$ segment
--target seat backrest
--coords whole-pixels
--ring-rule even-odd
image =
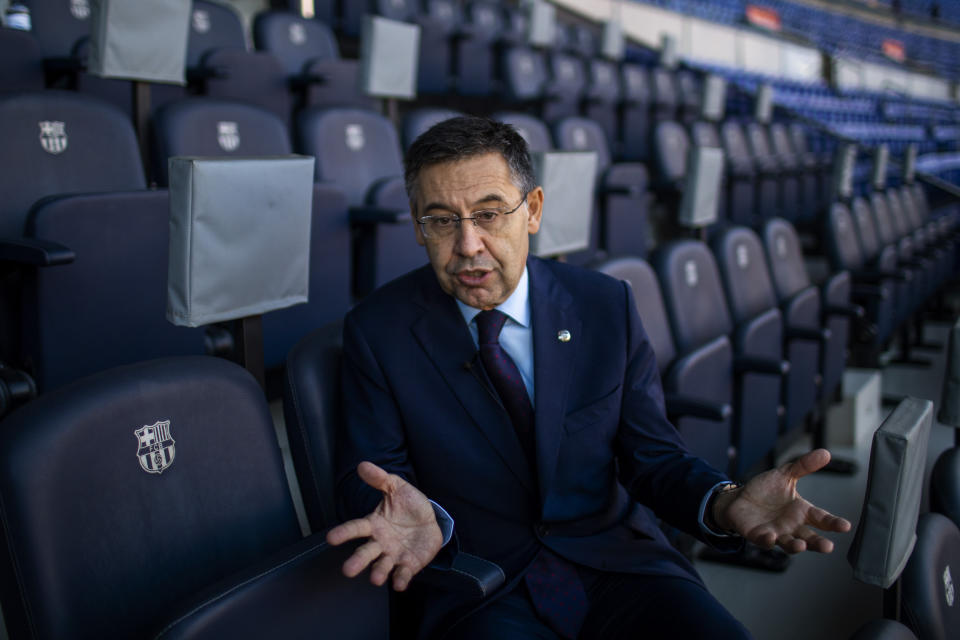
[[[210,98],[193,98],[170,104],[158,111],[153,120],[154,147],[155,155],[154,160],[158,181],[161,185],[167,185],[167,159],[174,156],[265,156],[290,154],[292,149],[286,127],[280,118],[269,111],[240,102]]]
[[[542,96],[548,79],[547,64],[544,54],[526,46],[511,46],[503,53],[502,64],[502,71],[505,94],[510,101],[526,101],[538,99]]]
[[[291,99],[286,77],[281,62],[270,53],[261,51],[250,52],[238,49],[219,48],[206,52],[201,61],[201,67],[217,71],[216,75],[204,81],[205,95],[221,99],[241,101],[270,111],[278,116],[286,123],[290,121],[291,113]]]
[[[754,164],[746,136],[739,123],[727,120],[722,126],[720,134],[725,153],[725,157],[731,166],[731,170],[737,172],[752,173],[754,169]]]
[[[577,116],[573,116],[560,119],[553,127],[554,139],[557,149],[568,151],[594,151],[597,155],[597,168],[598,174],[602,174],[610,166],[611,158],[607,139],[601,126],[593,120]]]
[[[825,238],[827,256],[835,270],[860,270],[863,265],[863,257],[853,217],[846,205],[840,202],[834,202],[827,213]]]
[[[734,327],[724,294],[719,272],[714,258],[706,244],[693,240],[675,240],[661,247],[657,254],[656,265],[677,349],[680,354],[689,352],[720,336],[728,336]]]
[[[718,267],[722,276],[730,311],[734,324],[740,325],[766,311],[777,307],[777,300],[761,240],[753,230],[739,226],[727,228],[715,238],[712,244]]]
[[[765,126],[757,122],[750,122],[747,126],[747,135],[751,151],[757,164],[768,165],[772,167],[777,166],[778,162],[772,151],[767,135]]]
[[[548,60],[550,75],[548,90],[551,95],[567,101],[577,101],[584,95],[589,81],[587,68],[584,60],[574,55],[565,53],[553,53]]]
[[[909,220],[901,202],[898,190],[889,187],[884,193],[887,200],[888,211],[895,230],[900,237],[909,234],[912,230]]]
[[[661,67],[656,67],[650,71],[653,102],[657,109],[666,112],[670,112],[676,109],[679,101],[678,92],[675,80],[675,75],[671,70]]]
[[[531,153],[551,151],[553,148],[553,144],[549,129],[543,121],[536,117],[525,113],[501,111],[495,113],[491,116],[496,120],[512,125],[526,142]]]
[[[11,28],[1,28],[0,33],[0,58],[3,62],[0,66],[0,95],[17,92],[30,91],[38,91],[44,89],[44,77],[43,56],[38,39],[31,33]]]
[[[660,180],[678,184],[685,178],[687,171],[687,158],[690,146],[690,142],[684,127],[675,121],[659,121],[655,127],[653,137],[653,155],[660,174]]]
[[[652,100],[652,92],[649,75],[646,68],[640,65],[628,63],[621,65],[621,82],[623,89],[623,101],[632,104],[638,104],[647,105]]]
[[[621,96],[620,80],[616,64],[610,61],[601,59],[591,59],[588,63],[588,72],[589,84],[586,96],[589,100],[609,105],[613,105],[619,101]]]
[[[1,573],[4,617],[12,637],[59,638],[138,637],[165,618],[177,602],[301,538],[269,409],[258,383],[243,369],[225,360],[200,356],[149,361],[98,374],[35,400],[6,418],[0,434],[0,487],[4,569]]]
[[[559,23],[558,29],[566,28],[568,32],[567,45],[569,51],[585,59],[591,59],[597,55],[597,45],[596,38],[591,28],[584,24],[571,24],[565,27]]]
[[[289,353],[285,367],[283,387],[283,407],[287,437],[291,444],[290,450],[308,521],[312,531],[322,531],[338,522],[334,498],[334,457],[337,427],[341,420],[340,397],[340,373],[342,346],[342,322],[335,322],[317,329],[300,341]]]
[[[13,95],[0,100],[0,164],[3,168],[3,179],[0,183],[0,236],[17,237],[22,235],[27,214],[32,204],[44,196],[66,193],[142,189],[146,185],[136,136],[131,123],[120,111],[109,105],[73,92],[47,90],[43,92]]]
[[[253,36],[256,49],[269,52],[277,58],[288,76],[296,75],[302,72],[307,61],[315,59],[340,59],[340,54],[336,39],[330,27],[319,20],[305,18],[292,12],[282,11],[263,11],[255,16],[253,24]]]
[[[960,447],[953,447],[944,451],[937,459],[932,472],[930,482],[930,500],[931,510],[946,516],[956,525],[960,528]]]
[[[468,4],[465,11],[472,36],[484,42],[493,43],[499,40],[506,27],[504,23],[505,17],[501,12],[498,3],[487,1],[473,1]]]
[[[782,218],[773,218],[766,222],[763,229],[763,239],[775,291],[780,301],[788,299],[812,285],[806,270],[799,238],[792,224]]]
[[[870,206],[866,199],[857,196],[852,202],[852,218],[854,222],[856,231],[862,250],[862,256],[864,261],[870,260],[876,256],[880,250],[880,240],[877,234],[876,227]]]
[[[707,147],[722,148],[722,141],[715,124],[711,122],[701,121],[697,121],[691,125],[690,130],[691,137],[695,144],[701,147]]]
[[[870,197],[870,204],[873,215],[873,218],[878,238],[883,245],[890,245],[895,244],[898,239],[898,235],[895,228],[890,213],[887,200],[883,193],[879,192],[873,192]]]
[[[807,142],[806,132],[802,124],[798,122],[790,123],[789,131],[795,152],[802,155],[803,154],[809,153],[809,150]]]
[[[366,203],[368,194],[373,184],[386,178],[402,176],[403,172],[400,144],[396,130],[388,119],[376,113],[351,108],[334,108],[330,109],[311,109],[301,112],[298,120],[299,124],[296,145],[299,151],[316,157],[316,176],[318,180],[334,182],[346,191],[350,205],[361,205]]]
[[[913,551],[901,576],[901,602],[904,622],[921,638],[932,640],[946,640],[957,637],[960,626],[960,607],[957,603],[956,580],[954,576],[960,566],[960,531],[950,519],[938,513],[926,513],[920,516],[917,527],[917,539]]]
[[[850,640],[918,640],[916,635],[907,627],[901,623],[890,619],[876,619],[865,624],[857,630]]]
[[[908,185],[901,185],[898,191],[903,209],[911,228],[919,228],[923,226],[923,221],[912,191]]]
[[[796,170],[799,166],[799,160],[798,155],[794,148],[785,124],[781,123],[774,123],[769,126],[770,139],[773,149],[781,165],[788,170]]]
[[[204,56],[211,51],[218,49],[225,49],[245,51],[247,47],[245,32],[240,14],[233,6],[208,0],[194,0],[187,43],[186,66],[190,68],[199,66]]]
[[[626,256],[610,259],[596,266],[596,270],[629,283],[633,290],[638,313],[649,338],[657,360],[659,370],[662,374],[677,355],[659,283],[656,274],[650,265],[640,258]]]
[[[695,72],[688,70],[682,70],[676,73],[676,84],[679,96],[679,100],[685,112],[689,115],[693,115],[699,110],[701,101],[701,87],[700,82]]]
[[[403,140],[404,148],[408,149],[415,140],[433,126],[445,120],[464,115],[462,112],[451,109],[442,108],[422,107],[408,112],[404,119],[403,126]]]
[[[91,4],[89,0],[30,0],[32,32],[39,41],[43,58],[68,58],[78,40],[90,34],[91,27]]]

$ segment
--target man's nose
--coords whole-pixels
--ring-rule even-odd
[[[466,256],[476,255],[484,250],[482,233],[472,220],[462,220],[457,234],[456,249],[457,253]]]

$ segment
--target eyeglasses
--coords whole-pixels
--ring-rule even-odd
[[[507,223],[507,216],[513,213],[526,203],[528,194],[524,194],[519,204],[509,210],[487,209],[473,212],[471,216],[463,217],[454,214],[448,215],[430,215],[421,217],[416,220],[421,226],[424,237],[433,238],[443,238],[451,236],[460,228],[462,221],[473,221],[474,226],[492,235],[496,235],[503,231]]]

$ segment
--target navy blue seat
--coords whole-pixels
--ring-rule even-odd
[[[636,64],[624,63],[621,67],[622,100],[619,106],[619,129],[621,136],[618,156],[627,161],[648,161],[648,150],[650,146],[650,132],[655,121],[650,115],[650,104],[652,100],[649,75],[645,67]]]
[[[727,121],[721,127],[720,133],[724,151],[727,181],[726,209],[728,219],[733,223],[756,227],[761,218],[758,208],[760,200],[757,194],[760,188],[754,163],[746,138],[740,125],[733,121]]]
[[[454,46],[462,31],[462,17],[459,5],[452,0],[427,0],[423,4],[423,11],[416,20],[421,27],[420,38],[420,55],[418,59],[417,88],[419,94],[447,94],[453,89]]]
[[[335,184],[314,184],[312,205],[309,286],[309,302],[267,314],[263,317],[265,361],[267,368],[281,366],[290,348],[313,328],[341,317],[351,307],[351,238],[345,193]],[[287,155],[292,152],[290,140],[282,121],[271,113],[245,104],[206,98],[195,98],[170,105],[158,113],[154,120],[155,147],[158,167],[162,167],[165,185],[167,158],[174,156],[243,157]]]
[[[822,380],[821,358],[829,344],[830,332],[823,327],[823,305],[819,290],[811,284],[805,269],[800,243],[793,226],[784,219],[773,218],[764,225],[762,233],[763,242],[776,294],[784,319],[785,352],[791,367],[784,389],[786,413],[782,426],[784,433],[805,425],[805,419],[812,415],[817,406]]]
[[[65,59],[70,58],[77,41],[89,34],[91,29],[91,10],[89,2],[65,2],[58,0],[36,0],[29,3],[31,14],[32,32],[39,42],[43,58],[52,59]]]
[[[763,220],[779,216],[792,221],[796,219],[795,205],[797,201],[798,193],[796,177],[784,172],[779,158],[771,147],[765,126],[757,122],[751,122],[746,125],[746,133],[758,181],[757,202],[759,215]]]
[[[926,271],[921,265],[913,261],[913,244],[911,238],[899,236],[895,228],[885,196],[880,191],[870,194],[869,205],[876,237],[881,247],[890,247],[896,255],[895,265],[891,267],[896,270],[901,284],[897,291],[897,326],[904,326],[926,297],[925,282]]]
[[[679,113],[680,101],[674,72],[663,67],[655,67],[650,72],[652,94],[651,109],[651,116],[655,121],[662,120],[677,120]]]
[[[683,375],[691,377],[684,383],[699,389],[703,396],[715,402],[730,403],[734,395],[734,349],[729,337],[733,330],[733,323],[728,310],[716,262],[705,244],[691,240],[676,240],[659,248],[654,261],[677,350],[683,356],[700,355],[691,358],[690,368],[683,371]],[[691,450],[719,469],[728,471],[734,458],[732,418],[721,422],[692,418],[676,425]]]
[[[719,463],[721,468],[726,467],[731,425],[732,387],[729,383],[733,356],[729,340],[724,335],[696,347],[675,342],[667,308],[657,275],[648,263],[639,258],[626,256],[605,261],[597,266],[599,271],[630,283],[641,319],[655,355],[664,390],[666,410],[669,418],[681,433],[687,445],[697,453],[711,455],[713,463]]]
[[[618,150],[618,142],[621,137],[619,129],[618,106],[621,100],[620,74],[615,63],[604,59],[594,58],[589,60],[587,69],[588,85],[584,94],[582,111],[583,115],[599,123],[606,134],[610,146],[616,157]]]
[[[495,86],[496,49],[506,28],[505,18],[498,3],[486,1],[474,1],[464,4],[462,34],[457,40],[455,46],[453,73],[456,93],[466,96],[488,96],[493,94]]]
[[[451,118],[461,116],[465,114],[455,110],[442,108],[423,107],[414,109],[405,115],[403,123],[403,144],[405,149],[409,148],[415,139],[425,132],[434,125]]]
[[[687,69],[676,72],[676,86],[678,95],[679,109],[679,115],[682,121],[689,122],[696,120],[699,116],[702,100],[700,79],[694,71]]]
[[[493,119],[512,125],[526,142],[531,153],[544,152],[553,150],[553,141],[548,127],[543,121],[536,117],[525,113],[501,111],[491,115]]]
[[[948,518],[938,513],[926,513],[920,516],[917,527],[917,539],[909,560],[901,576],[901,605],[903,613],[903,620],[920,638],[942,640],[955,637],[960,628],[960,609],[952,603],[955,596],[955,585],[950,568],[960,566],[960,529]]]
[[[584,263],[596,259],[598,252],[605,252],[608,256],[629,255],[644,257],[648,249],[647,218],[651,198],[648,191],[649,179],[646,167],[639,163],[613,163],[606,138],[600,125],[593,121],[582,117],[569,117],[558,121],[554,127],[554,138],[557,149],[569,151],[594,151],[597,155],[597,187],[596,198],[598,215],[594,216],[591,238],[591,248],[580,256]]]
[[[354,38],[360,37],[362,28],[363,17],[368,14],[376,15],[392,20],[407,22],[413,21],[418,13],[416,3],[412,0],[353,0],[349,2],[339,2],[341,15],[340,28],[344,35]]]
[[[791,201],[787,192],[792,187],[785,187],[783,204],[785,212],[793,216],[798,223],[809,225],[815,223],[819,214],[817,174],[815,170],[806,167],[799,153],[795,150],[788,131],[786,125],[780,122],[769,125],[769,132],[772,149],[778,158],[782,169],[787,175],[796,180],[796,200]]]
[[[548,74],[546,57],[544,53],[521,44],[508,46],[504,51],[501,57],[499,73],[502,83],[503,99],[510,103],[529,103],[539,108],[548,80]]]
[[[54,638],[132,637],[211,638],[241,635],[303,637],[321,627],[385,638],[389,616],[385,593],[362,580],[347,580],[338,569],[351,548],[330,550],[321,533],[303,541],[269,410],[258,384],[244,369],[222,359],[195,357],[155,360],[97,374],[41,398],[7,417],[0,432],[0,491],[3,547],[0,589],[5,622],[11,637]]]
[[[581,103],[586,93],[588,82],[587,66],[583,59],[573,54],[562,51],[555,51],[548,55],[547,62],[549,73],[549,78],[544,90],[544,98],[540,115],[546,122],[552,122],[560,119],[579,115]]]
[[[740,365],[740,371],[737,377],[733,440],[737,453],[732,473],[738,477],[745,477],[751,469],[771,459],[780,431],[781,387],[790,367],[783,361],[784,325],[761,240],[754,231],[745,227],[730,227],[719,233],[711,244],[722,280],[733,325],[733,342]]]
[[[43,90],[45,79],[44,79],[43,56],[38,39],[32,33],[10,28],[0,28],[0,58],[3,62],[0,66],[0,95],[11,93]]]
[[[356,231],[353,247],[353,292],[360,298],[375,287],[426,263],[425,252],[415,242],[413,224],[403,180],[403,170],[399,137],[391,122],[379,114],[358,109],[341,108],[327,109],[312,108],[299,113],[296,146],[298,151],[316,157],[316,177],[318,181],[331,182],[345,191],[350,209],[351,222]]]

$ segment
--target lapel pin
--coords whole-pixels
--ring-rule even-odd
[[[565,343],[570,341],[571,337],[571,333],[565,329],[558,332],[557,337],[559,341]]]

